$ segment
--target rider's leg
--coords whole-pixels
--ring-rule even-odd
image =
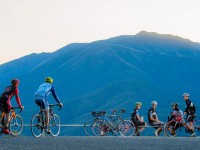
[[[142,132],[145,128],[146,127],[140,127],[140,132]]]
[[[193,122],[191,120],[190,125],[191,127],[194,132],[194,129]]]
[[[156,130],[158,131],[158,134],[159,136],[162,131],[162,127],[160,127]]]
[[[45,111],[44,109],[45,119],[45,124],[48,128],[49,126],[49,110],[47,108]]]

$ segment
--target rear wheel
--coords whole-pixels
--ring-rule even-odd
[[[30,124],[31,130],[31,132],[34,137],[40,137],[42,135],[43,129],[42,119],[41,115],[37,114],[36,114],[32,117],[31,122],[31,126]]]
[[[19,135],[22,131],[23,127],[23,121],[21,116],[17,115],[16,116],[11,118],[9,125],[9,130],[10,128],[11,135],[15,136]]]
[[[166,125],[165,130],[166,135],[170,137],[173,136],[175,137],[176,136],[180,133],[181,129],[181,123],[173,120],[169,121]]]
[[[50,132],[52,136],[58,136],[60,132],[60,119],[58,115],[57,114],[53,114],[50,118],[49,127],[50,125]]]
[[[134,124],[129,120],[122,120],[124,121],[120,122],[119,127],[119,133],[123,136],[132,136],[134,134],[135,128]]]
[[[110,130],[110,128],[107,124],[106,126],[106,122],[105,124],[102,120],[96,120],[92,126],[92,130],[94,134],[94,135],[99,136],[105,136]]]

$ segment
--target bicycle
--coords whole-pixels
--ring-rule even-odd
[[[134,134],[135,128],[134,124],[129,120],[124,120],[121,115],[124,113],[125,113],[125,109],[121,109],[121,113],[118,115],[116,115],[117,111],[118,110],[113,110],[113,114],[108,116],[105,115],[105,116],[102,121],[101,119],[96,120],[92,126],[92,130],[95,135],[98,136],[104,136],[108,134],[110,131],[115,137],[118,133],[122,136],[132,136]]]
[[[32,119],[31,120],[31,132],[33,136],[37,138],[38,137],[40,137],[44,131],[45,127],[44,113],[42,112],[44,112],[41,106],[40,105],[40,110],[38,114],[33,115]],[[50,134],[54,137],[58,136],[60,132],[60,125],[61,125],[59,116],[58,115],[54,113],[53,108],[55,106],[59,106],[60,108],[59,107],[58,112],[61,108],[62,107],[58,104],[52,104],[48,105],[49,107],[49,120]]]
[[[15,109],[20,109],[19,113],[23,111],[22,110],[21,108],[17,106],[18,107],[11,107],[10,120],[9,125],[9,129],[12,136],[18,136],[20,133],[21,135],[21,133],[23,129],[23,121],[22,117],[18,114],[16,114]],[[0,106],[2,111],[0,118],[0,122],[1,124],[0,128],[2,128],[3,130],[5,123],[5,122],[4,118],[6,114],[2,108],[2,105]],[[0,134],[3,134],[3,131],[1,130]]]
[[[189,133],[189,130],[186,125],[185,127],[184,124],[182,122],[182,118],[180,117],[175,120],[172,120],[167,123],[165,129],[165,131],[166,135],[170,137],[173,136],[175,137],[176,136],[180,133],[183,127],[184,127],[186,133]],[[194,130],[198,130],[196,131],[200,132],[200,120],[194,120],[193,122]],[[185,117],[184,120],[186,119]]]
[[[105,111],[93,112],[95,111],[91,112],[92,118],[87,121],[84,125],[84,131],[87,136],[89,136],[94,135],[94,134],[92,130],[93,124],[97,121],[101,119],[99,118],[103,116],[107,113]]]

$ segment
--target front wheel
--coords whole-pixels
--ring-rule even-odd
[[[36,114],[32,117],[30,126],[31,128],[31,132],[33,136],[37,138],[38,136],[39,138],[42,134],[43,130],[42,118],[41,115],[37,114]]]
[[[23,126],[23,121],[21,116],[19,115],[15,115],[17,116],[13,116],[10,121],[9,126],[9,130],[10,128],[11,135],[16,136],[17,136],[22,132]]]
[[[95,121],[95,119],[91,118],[93,119],[88,120],[84,125],[84,130],[86,135],[89,136],[93,136],[94,134],[92,130],[93,125]]]
[[[165,131],[166,135],[170,137],[173,136],[175,137],[176,136],[180,133],[181,129],[181,123],[177,121],[172,120],[170,121],[166,124]]]
[[[134,134],[135,128],[134,124],[129,120],[123,120],[123,121],[119,123],[119,133],[123,136],[132,136]]]
[[[53,114],[50,118],[49,127],[50,125],[50,132],[52,136],[58,136],[60,132],[60,119],[58,115],[57,114]]]

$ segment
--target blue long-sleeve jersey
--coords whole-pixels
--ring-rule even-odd
[[[44,83],[40,85],[37,91],[36,91],[34,95],[35,97],[35,99],[44,99],[47,103],[47,97],[50,93],[51,92],[55,100],[59,103],[60,103],[60,101],[56,93],[56,91],[53,85],[49,83]]]

